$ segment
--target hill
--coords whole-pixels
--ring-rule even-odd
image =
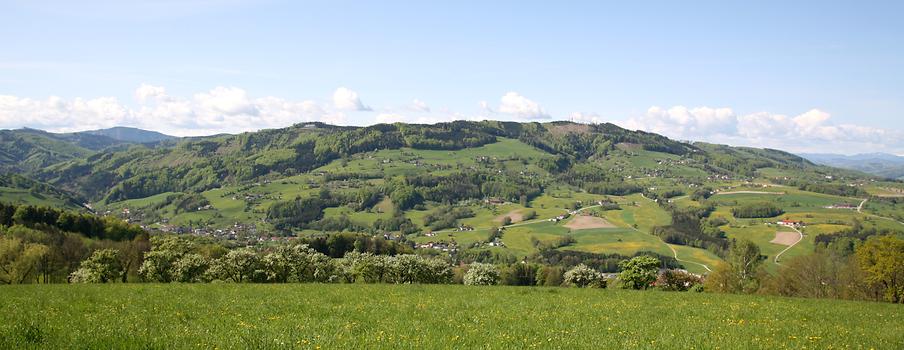
[[[163,134],[158,132],[128,127],[113,127],[113,128],[85,131],[74,133],[75,134],[84,134],[105,136],[120,141],[134,143],[151,143],[175,139],[177,137]]]
[[[0,169],[22,173],[28,173],[37,171],[54,164],[69,160],[85,158],[102,149],[122,145],[123,142],[101,135],[81,134],[58,134],[32,129],[25,128],[16,130],[0,130]]]
[[[861,171],[867,173],[886,178],[904,180],[904,157],[883,153],[870,153],[868,154],[847,155],[831,154],[803,154],[802,156],[814,162],[830,166]]]
[[[616,271],[618,260],[638,254],[654,254],[667,263],[705,274],[722,260],[734,239],[754,240],[768,259],[768,269],[775,271],[781,259],[812,253],[816,245],[850,236],[853,229],[858,237],[885,232],[904,232],[904,209],[895,197],[904,190],[900,183],[885,182],[862,173],[815,164],[801,157],[778,150],[678,142],[655,134],[626,130],[612,124],[481,122],[460,121],[430,125],[396,123],[354,128],[315,123],[250,133],[178,139],[152,144],[125,143],[94,152],[70,143],[69,148],[86,150],[45,167],[23,172],[29,177],[87,200],[101,213],[118,216],[158,232],[183,232],[256,244],[264,239],[342,232],[363,233],[464,260],[506,263],[525,260],[546,263],[563,259],[584,261],[603,271]],[[808,223],[799,242],[774,241],[780,232],[772,225],[780,218],[800,219]],[[735,217],[736,212],[759,212],[763,203],[772,203],[774,217]]]

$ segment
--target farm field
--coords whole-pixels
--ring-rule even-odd
[[[311,284],[251,285],[247,284],[195,285],[118,284],[114,285],[80,285],[2,286],[0,294],[0,348],[26,348],[402,348],[715,348],[738,349],[814,348],[891,349],[904,344],[904,306],[880,303],[671,292],[525,287],[473,287],[454,285],[323,285]]]

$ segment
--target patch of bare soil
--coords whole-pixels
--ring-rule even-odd
[[[585,229],[606,228],[613,228],[617,227],[606,220],[595,216],[585,215],[578,215],[571,220],[563,226],[575,230]]]
[[[509,217],[510,218],[512,223],[520,222],[523,221],[523,216],[520,212],[520,210],[513,210],[506,214],[499,216],[495,219],[495,221],[501,223],[503,222],[505,217]]]
[[[778,244],[788,246],[795,244],[800,238],[799,234],[795,232],[776,232],[775,237],[770,243]]]

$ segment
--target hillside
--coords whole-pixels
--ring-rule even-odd
[[[766,268],[775,272],[782,259],[812,253],[818,241],[827,244],[848,236],[904,231],[904,211],[896,198],[904,189],[899,183],[885,182],[858,172],[822,166],[784,151],[676,141],[655,134],[626,130],[611,124],[480,122],[459,122],[430,125],[383,124],[366,127],[348,127],[314,123],[250,133],[170,140],[154,144],[123,144],[95,152],[68,141],[37,133],[38,139],[74,151],[54,164],[24,173],[74,197],[86,198],[99,213],[118,216],[155,231],[176,232],[253,242],[265,237],[311,236],[322,233],[353,232],[386,238],[467,261],[513,262],[525,259],[541,263],[577,258],[605,271],[615,271],[618,260],[638,254],[653,253],[666,263],[706,274],[723,259],[733,239],[754,240],[769,261]],[[806,221],[800,241],[773,242],[783,231],[769,224],[783,217]],[[775,215],[741,218],[732,213],[741,210],[756,210],[765,203],[773,203]],[[36,149],[35,154],[55,154],[47,147]],[[864,198],[874,198],[855,210]]]
[[[176,137],[157,132],[128,127],[114,127],[112,128],[102,129],[78,132],[73,134],[81,134],[105,136],[120,141],[134,143],[151,143],[175,139]]]

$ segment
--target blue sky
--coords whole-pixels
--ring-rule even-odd
[[[393,121],[426,122],[467,119],[610,121],[633,129],[645,129],[678,138],[807,151],[904,153],[901,112],[904,102],[904,24],[899,18],[904,6],[899,2],[654,2],[584,2],[474,1],[437,2],[259,1],[36,1],[5,1],[0,6],[0,128],[35,127],[59,132],[126,124],[181,135],[245,131],[315,120],[356,125]]]

